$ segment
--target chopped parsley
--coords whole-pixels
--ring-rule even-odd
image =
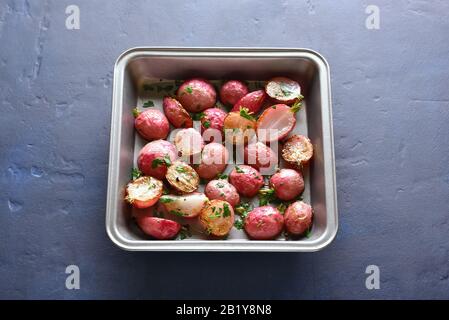
[[[179,240],[184,240],[184,239],[192,237],[192,234],[190,230],[190,225],[182,225],[181,229],[179,233]]]
[[[305,237],[308,238],[311,236],[311,228],[309,228],[305,233]]]
[[[282,213],[283,214],[287,208],[287,204],[283,203],[280,203],[277,207],[278,211]]]
[[[179,165],[177,166],[175,167],[177,168],[175,168],[178,173],[187,173],[186,167],[185,169],[183,166]]]
[[[142,172],[137,168],[132,168],[131,173],[131,179],[134,180],[142,176]]]
[[[174,215],[180,216],[182,217],[187,215],[178,209],[176,210],[170,210],[170,213]]]
[[[252,209],[251,204],[247,202],[242,202],[237,206],[236,205],[235,210],[241,217],[245,218],[250,210]]]
[[[154,102],[150,100],[146,101],[143,105],[143,108],[154,107]]]
[[[249,109],[244,107],[240,107],[240,116],[249,120],[253,121],[256,119],[252,116],[252,112],[249,112]]]
[[[132,113],[135,118],[139,116],[140,112],[137,108],[133,108],[132,111]]]
[[[203,124],[203,125],[206,129],[209,128],[210,128],[210,121],[205,121]]]
[[[217,177],[217,179],[228,179],[228,175],[224,174],[218,174]]]
[[[192,119],[196,121],[198,121],[204,118],[205,116],[204,112],[199,112],[201,113],[196,113],[192,114]]]
[[[239,173],[244,173],[244,169],[243,171],[239,166],[235,166],[236,172]]]
[[[162,196],[160,199],[160,202],[163,203],[170,203],[174,201],[174,199],[169,197]]]
[[[239,219],[235,221],[234,224],[235,228],[239,230],[242,230],[244,227],[244,220],[240,219]]]
[[[185,88],[185,92],[186,92],[190,94],[194,91],[193,90],[190,86],[188,86]]]
[[[167,155],[163,157],[165,158],[157,158],[152,161],[152,163],[151,167],[154,169],[161,165],[165,164],[165,165],[169,166],[171,165],[171,161],[168,155]]]
[[[305,98],[301,95],[294,103],[290,109],[291,112],[296,113],[300,110],[301,110],[302,106],[302,99]]]
[[[219,182],[215,185],[219,188],[224,188],[225,186],[223,183]]]
[[[274,200],[275,200],[275,193],[274,189],[268,188],[263,188],[258,191],[259,195],[259,205],[262,206],[268,205],[268,204]]]
[[[224,203],[223,208],[224,212],[223,210],[223,217],[229,217],[231,214],[231,212],[228,204],[226,203]]]

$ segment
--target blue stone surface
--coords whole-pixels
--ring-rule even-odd
[[[263,299],[392,298],[449,298],[449,26],[447,1],[275,1],[213,1],[208,0],[112,1],[0,0],[0,298],[57,299],[118,298],[259,298]],[[331,67],[334,129],[340,228],[334,243],[322,251],[312,254],[290,253],[132,253],[117,249],[105,234],[105,212],[113,66],[119,54],[133,46],[218,46],[307,47],[323,53]],[[65,268],[72,264],[78,265],[81,273],[80,290],[67,290]],[[366,7],[372,3],[380,8],[380,30],[370,30],[365,27]],[[80,7],[80,30],[66,30],[66,7],[72,3]],[[367,290],[365,269],[369,264],[380,267],[380,290]]]

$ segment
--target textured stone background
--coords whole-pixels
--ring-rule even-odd
[[[448,1],[261,1],[202,0],[176,1],[64,1],[0,0],[0,298],[265,298],[449,298],[449,40]],[[118,55],[130,46],[264,46],[309,47],[322,53],[331,64],[334,116],[334,126],[340,225],[339,233],[333,244],[323,251],[314,254],[196,253],[129,253],[116,248],[108,238],[104,228],[113,64]],[[81,268],[81,290],[65,290],[65,266],[76,263]],[[70,31],[65,28],[65,7],[76,3],[81,9],[81,30]],[[370,264],[379,265],[381,272],[381,290],[365,289],[365,267]],[[381,12],[381,30],[367,30],[365,8],[369,4],[379,5]]]

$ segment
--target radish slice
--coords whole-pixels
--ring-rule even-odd
[[[201,153],[204,146],[204,141],[201,135],[198,131],[193,128],[188,128],[186,129],[182,129],[177,132],[174,138],[174,143],[181,157],[186,158]]]
[[[143,176],[129,183],[126,188],[126,201],[133,205],[134,207],[142,209],[150,207],[155,204],[163,193],[163,183],[159,180],[155,178],[147,176]]]
[[[240,99],[234,106],[231,111],[234,112],[238,111],[242,108],[247,108],[249,112],[254,113],[254,114],[258,112],[262,106],[262,105],[265,100],[266,95],[264,91],[262,90],[258,90],[247,94]]]
[[[264,142],[268,142],[273,141],[280,140],[286,137],[294,127],[296,123],[296,119],[295,114],[290,107],[284,104],[278,104],[272,106],[268,108],[262,113],[257,122],[257,134],[259,141]]]
[[[306,163],[310,160],[313,155],[313,146],[309,138],[301,135],[294,135],[288,139],[285,143],[282,150],[282,156],[284,160],[290,163],[300,166]]]
[[[157,239],[162,240],[169,240],[175,238],[179,232],[181,228],[181,224],[175,221],[170,220],[156,217],[148,216],[140,216],[135,219],[143,232]]]
[[[174,215],[183,217],[188,218],[192,218],[198,216],[203,208],[209,201],[205,194],[201,193],[193,193],[186,195],[182,196],[168,195],[164,195],[160,198],[160,202],[165,208],[168,212]]]
[[[198,188],[199,184],[199,178],[198,174],[192,167],[185,163],[181,161],[176,161],[167,169],[166,178],[169,183],[175,188],[180,191],[185,193],[189,193],[194,191]]]
[[[300,85],[295,81],[285,77],[276,77],[268,81],[265,87],[265,91],[269,97],[280,103],[284,103],[288,104],[293,103],[296,99],[300,99],[301,93]]]

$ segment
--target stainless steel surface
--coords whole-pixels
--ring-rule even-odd
[[[106,222],[106,228],[109,236],[116,245],[127,250],[156,251],[316,251],[328,245],[335,237],[338,226],[333,139],[329,67],[324,58],[316,52],[307,49],[261,48],[133,48],[123,53],[115,63],[113,94]],[[135,134],[132,108],[141,104],[147,93],[141,90],[143,85],[160,79],[181,80],[195,76],[210,79],[240,79],[262,81],[278,75],[286,76],[300,82],[305,99],[305,106],[298,115],[297,132],[308,135],[312,140],[315,150],[309,169],[305,174],[306,189],[304,195],[305,201],[311,203],[315,213],[313,229],[310,237],[291,241],[282,238],[270,241],[259,241],[249,240],[242,231],[233,230],[227,240],[207,240],[198,238],[164,241],[147,240],[131,220],[129,206],[123,201],[124,187],[130,178],[130,172],[135,163],[135,157],[144,141]]]

